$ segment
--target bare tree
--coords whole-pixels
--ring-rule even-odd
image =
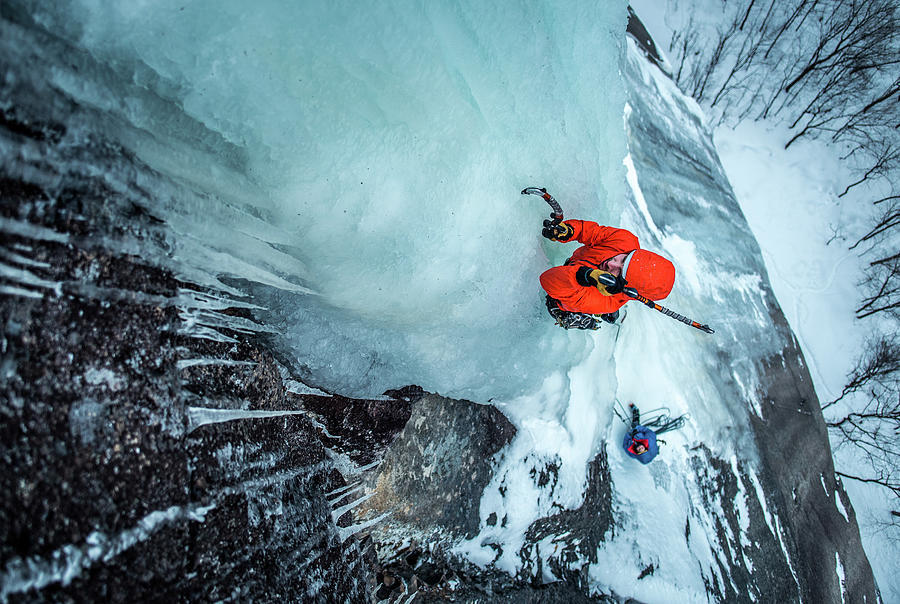
[[[786,93],[806,80],[817,82],[829,79],[829,73],[840,72],[849,75],[860,75],[898,63],[894,43],[898,35],[896,24],[896,6],[888,0],[838,0],[824,5],[825,11],[819,13],[820,18],[814,22],[819,24],[818,34],[810,49],[806,49],[806,60],[793,67],[794,74],[782,91]]]
[[[835,475],[860,482],[878,485],[891,491],[900,499],[900,480],[897,479],[896,472],[890,472],[876,471],[874,475],[866,475],[862,476],[836,471]]]
[[[861,300],[861,304],[856,310],[857,318],[865,318],[880,313],[888,315],[896,320],[900,319],[900,252],[871,262],[862,284],[870,293]]]
[[[800,138],[826,135],[851,149],[863,173],[883,155],[883,149],[875,150],[867,161],[863,152],[872,141],[898,140],[897,127],[900,122],[900,104],[890,101],[900,96],[900,10],[893,0],[769,0],[765,2],[749,1],[723,4],[722,20],[714,30],[700,27],[691,17],[683,29],[674,32],[670,49],[678,56],[679,66],[675,78],[681,88],[712,111],[714,123],[752,118],[776,118],[785,120],[795,132],[785,146],[789,146]]]
[[[821,409],[826,410],[842,400],[848,395],[876,383],[883,388],[891,389],[891,386],[884,386],[886,380],[888,384],[893,380],[900,376],[900,346],[895,336],[883,336],[874,340],[869,338],[864,347],[865,352],[847,378],[847,384],[838,398],[823,405]]]
[[[850,249],[854,249],[861,244],[882,235],[900,224],[900,206],[894,201],[882,215],[880,219],[876,220],[870,231],[861,237]],[[871,263],[873,265],[882,264],[894,258],[893,256],[876,260]]]
[[[848,383],[838,398],[824,405],[823,410],[831,408],[852,393],[865,393],[868,399],[858,408],[853,408],[826,422],[833,439],[833,448],[854,447],[868,463],[868,469],[865,473],[853,474],[837,470],[836,475],[849,479],[877,485],[890,491],[896,496],[900,508],[900,348],[896,336],[884,337],[869,343],[866,352],[848,377]]]

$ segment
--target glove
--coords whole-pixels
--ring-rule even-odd
[[[613,295],[624,292],[626,281],[620,276],[616,276],[599,269],[595,269],[590,271],[586,277],[586,280],[597,287],[600,292],[605,295]]]
[[[545,219],[543,223],[542,235],[546,238],[554,241],[563,242],[568,241],[574,234],[574,228],[564,223],[555,223],[551,220]]]

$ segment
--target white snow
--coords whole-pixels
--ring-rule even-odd
[[[757,499],[762,509],[768,527],[770,531],[778,540],[785,558],[788,564],[795,582],[799,586],[799,582],[788,551],[784,541],[780,522],[777,515],[770,513],[763,489],[758,477],[753,471],[749,471],[747,474],[750,479],[756,493]]]
[[[646,222],[647,228],[655,235],[657,239],[663,239],[664,235],[654,223],[646,200],[638,182],[638,178],[631,155],[627,154],[623,162],[626,168],[626,178],[631,190],[640,213]],[[626,105],[626,116],[631,114],[630,108]]]
[[[87,383],[93,385],[104,385],[112,391],[117,391],[123,388],[126,382],[124,377],[105,367],[100,368],[90,367],[85,371],[84,378]]]
[[[845,598],[845,574],[843,565],[841,562],[839,552],[835,552],[835,571],[839,581],[839,587],[841,599],[842,604],[846,601]]]
[[[849,522],[849,518],[845,507],[844,506],[842,499],[839,492],[835,491],[835,498],[834,496],[835,505],[839,513],[844,517],[845,521]]]
[[[846,207],[835,198],[850,175],[824,145],[801,141],[786,152],[776,145],[786,136],[783,130],[763,124],[745,124],[734,130],[721,129],[716,132],[717,146],[736,195],[761,247],[772,286],[788,321],[796,333],[820,397],[825,402],[840,396],[845,379],[855,360],[854,353],[860,351],[865,331],[854,324],[853,313],[859,299],[858,276],[864,263],[857,253],[847,249],[853,233],[859,233],[861,216],[849,215]],[[830,244],[826,243],[836,232],[839,238]]]
[[[846,169],[838,162],[835,151],[820,143],[800,140],[785,152],[779,141],[787,140],[782,128],[764,124],[744,124],[735,129],[716,130],[716,143],[740,204],[762,249],[771,284],[782,309],[799,342],[821,403],[837,399],[872,327],[854,319],[854,310],[861,296],[857,285],[864,261],[857,252],[847,249],[862,232],[870,209],[853,195],[841,200],[836,197],[850,181]],[[900,559],[900,544],[878,526],[892,509],[890,499],[875,486],[847,481],[844,486],[856,510],[863,544],[885,601],[900,600],[900,580],[893,562]],[[835,452],[835,466],[852,474],[856,468],[865,473],[864,461],[847,449]],[[847,514],[835,492],[835,504],[846,519]]]
[[[750,547],[751,543],[747,533],[750,528],[750,519],[749,510],[747,506],[747,494],[739,470],[738,460],[736,456],[732,456],[731,461],[732,471],[736,478],[738,487],[738,492],[734,501],[735,507],[735,512],[739,522],[740,527],[740,531],[737,537],[734,549],[740,551],[744,564],[748,571],[752,574],[753,570],[753,565],[751,560],[746,557],[746,550]]]

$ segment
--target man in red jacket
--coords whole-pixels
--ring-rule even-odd
[[[542,232],[543,236],[551,240],[561,242],[578,241],[582,244],[563,265],[549,269],[540,276],[541,285],[547,291],[547,306],[550,313],[563,328],[598,329],[601,324],[594,315],[599,315],[605,322],[614,323],[618,317],[618,311],[630,298],[623,292],[626,285],[650,300],[661,300],[670,293],[674,283],[675,269],[669,260],[657,254],[640,248],[637,237],[627,230],[604,226],[591,221],[568,220],[558,224],[548,222]],[[612,286],[601,285],[596,277],[603,273],[609,273],[616,277],[616,284]]]

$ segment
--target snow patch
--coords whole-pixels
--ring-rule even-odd
[[[840,558],[839,552],[835,551],[835,572],[838,579],[839,591],[842,604],[846,601],[845,597],[846,583],[844,568]]]
[[[840,492],[836,490],[834,498],[836,508],[843,518],[849,523],[850,521],[846,508],[844,506]]]
[[[93,385],[104,385],[114,392],[121,390],[125,384],[125,379],[108,368],[93,368],[93,367],[84,372],[84,378],[87,383]]]

